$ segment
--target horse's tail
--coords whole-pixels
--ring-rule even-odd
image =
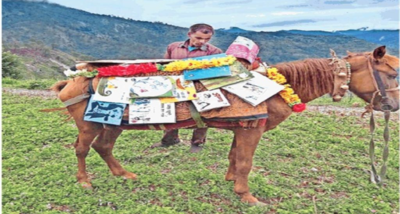
[[[54,84],[54,85],[50,87],[51,90],[57,92],[57,93],[59,92],[68,84],[69,80],[62,80],[64,81],[59,81]]]
[[[50,90],[54,91],[58,93],[68,84],[69,80],[62,80],[64,81],[59,81],[55,83],[55,84],[50,87]],[[58,108],[44,109],[38,111],[42,112],[50,112],[66,110],[66,107],[60,107],[62,108]],[[72,118],[68,111],[64,111],[63,114],[68,115],[68,118],[65,120],[68,120]]]

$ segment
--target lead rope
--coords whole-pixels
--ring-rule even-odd
[[[371,113],[370,122],[370,131],[371,137],[369,145],[369,153],[371,164],[370,181],[375,184],[382,185],[386,174],[387,168],[387,162],[389,154],[388,144],[389,138],[389,130],[388,125],[390,117],[390,109],[387,103],[383,103],[382,107],[381,107],[384,111],[385,126],[384,131],[384,145],[382,157],[383,162],[381,168],[379,176],[375,167],[375,144],[374,140],[375,122],[373,111],[373,102],[377,94],[382,91],[382,99],[386,99],[386,91],[393,91],[391,90],[386,90],[385,88],[379,88],[379,84],[382,87],[381,80],[377,73],[374,73],[370,63],[368,65],[373,72],[371,73],[375,81],[373,81],[377,90],[374,94],[368,107],[366,111]],[[380,81],[379,83],[376,81]]]
[[[387,162],[389,154],[388,141],[389,143],[389,130],[388,125],[390,117],[390,110],[385,110],[384,113],[385,125],[384,132],[383,137],[384,135],[384,145],[382,158],[383,160],[379,176],[378,174],[374,164],[375,160],[375,145],[374,140],[375,122],[373,112],[371,112],[370,123],[370,127],[371,137],[369,146],[369,150],[371,163],[371,176],[370,178],[371,182],[381,185],[383,184],[383,181],[385,177],[387,169]]]

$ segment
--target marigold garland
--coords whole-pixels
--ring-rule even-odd
[[[285,87],[281,92],[280,90],[279,94],[284,100],[292,109],[295,112],[301,112],[305,110],[306,106],[305,104],[301,102],[301,100],[291,87],[290,84],[285,84],[287,81],[285,77],[281,74],[279,73],[277,68],[271,67],[273,68],[268,68],[266,73],[268,78],[284,86]]]
[[[234,56],[228,55],[228,56],[220,58],[216,58],[200,60],[191,59],[185,60],[180,60],[169,63],[166,65],[164,65],[162,71],[173,72],[186,70],[201,69],[214,67],[218,67],[227,65],[231,65],[236,59]]]

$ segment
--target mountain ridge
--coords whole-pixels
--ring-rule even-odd
[[[81,10],[65,7],[57,4],[37,1],[14,1],[2,0],[3,32],[3,47],[19,44],[23,45],[30,42],[40,41],[46,46],[71,54],[77,53],[97,59],[113,59],[162,58],[168,44],[172,42],[186,40],[187,28],[180,27],[158,22],[140,21],[107,15],[95,14]],[[312,58],[329,57],[329,49],[334,49],[339,55],[345,54],[347,49],[354,52],[371,51],[380,44],[369,42],[350,35],[307,35],[285,31],[271,32],[261,32],[249,31],[236,27],[226,29],[217,29],[211,43],[225,51],[237,36],[243,36],[253,40],[261,47],[260,56],[263,60],[272,63]],[[398,49],[389,47],[389,52],[394,55],[398,55]]]

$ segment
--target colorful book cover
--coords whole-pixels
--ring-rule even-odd
[[[127,78],[128,83],[129,87],[129,96],[132,98],[145,98],[166,97],[173,97],[173,91],[172,93],[173,87],[172,83],[173,79],[171,77],[165,76],[151,76],[149,77],[133,77]]]
[[[215,67],[203,69],[187,70],[186,69],[183,73],[185,81],[186,80],[196,80],[212,78],[224,76],[230,76],[231,72],[229,66],[225,66]],[[198,60],[218,58],[226,57],[226,56],[225,52],[221,54],[211,55],[193,58],[190,59]]]
[[[175,103],[163,103],[158,99],[135,99],[129,106],[129,124],[147,124],[170,123],[176,123]]]
[[[97,87],[96,92],[93,96],[92,94],[93,100],[98,101],[108,102],[123,103],[130,104],[129,89],[127,78],[115,77],[107,77],[105,78],[101,78]]]
[[[198,99],[192,101],[196,108],[198,112],[202,112],[217,108],[219,108],[223,107],[230,106],[230,104],[226,98],[222,93],[220,89],[215,89],[217,90],[207,91],[197,93],[198,97]]]
[[[168,103],[179,102],[184,101],[197,99],[196,90],[194,85],[192,81],[185,81],[183,77],[183,75],[179,76],[170,76],[172,79],[173,91],[173,97],[159,98],[162,104],[163,103]]]
[[[211,90],[223,87],[232,84],[247,80],[252,78],[253,76],[250,71],[247,70],[239,61],[235,61],[232,65],[230,65],[231,76],[208,79],[198,80],[209,90]]]
[[[127,104],[117,103],[103,102],[99,101],[95,101],[91,98],[88,103],[84,115],[84,120],[86,121],[95,122],[114,125],[120,125],[122,120],[123,113]]]
[[[268,78],[256,72],[250,72],[253,74],[254,78],[241,82],[227,86],[222,88],[227,91],[236,95],[252,105],[255,106],[266,100],[280,91],[285,87]]]

